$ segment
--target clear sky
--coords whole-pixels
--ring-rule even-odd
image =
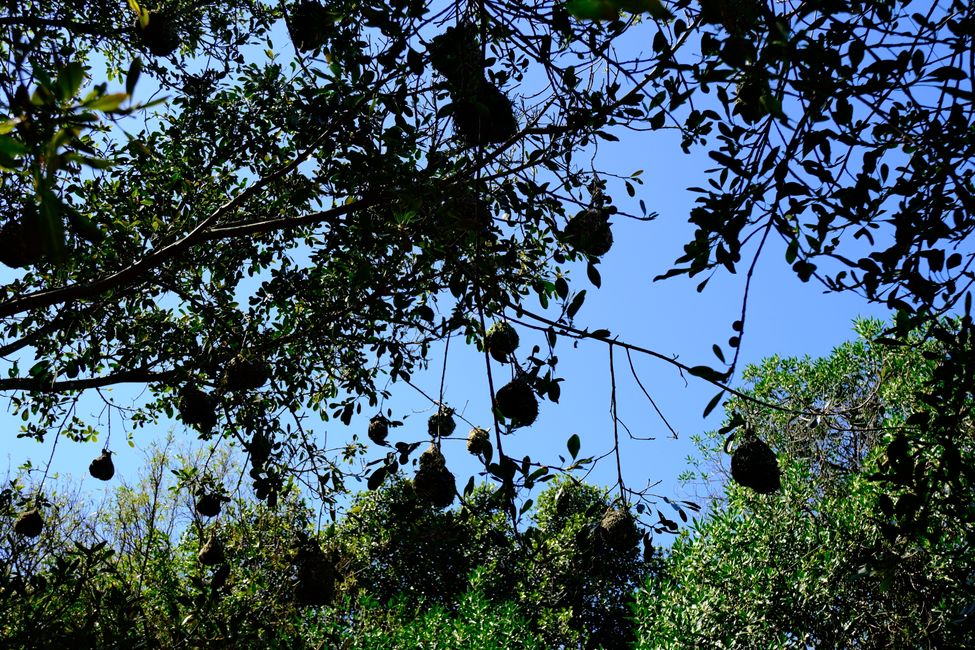
[[[710,349],[715,342],[731,353],[725,342],[733,334],[731,323],[739,317],[744,284],[743,270],[736,276],[720,270],[702,294],[694,290],[701,278],[680,277],[654,283],[653,277],[668,270],[692,234],[686,219],[694,196],[683,188],[703,183],[703,170],[715,164],[701,152],[685,155],[671,131],[620,134],[621,142],[600,144],[600,159],[622,174],[644,169],[635,199],[618,192],[613,199],[625,211],[639,212],[639,198],[660,217],[648,224],[618,217],[613,220],[615,244],[600,266],[602,289],[587,286],[584,269],[574,271],[575,289],[587,288],[588,300],[576,320],[577,327],[606,328],[622,340],[672,356],[689,365],[718,363]],[[632,489],[660,481],[654,492],[679,499],[694,495],[678,485],[677,476],[687,468],[686,457],[694,452],[690,436],[716,427],[724,413],[719,408],[705,421],[700,414],[716,389],[697,378],[683,378],[672,365],[644,356],[632,356],[641,381],[679,434],[674,440],[632,378],[625,353],[618,349],[615,361],[619,416],[635,436],[657,438],[651,441],[631,441],[621,427],[623,476]],[[820,284],[799,282],[783,258],[783,248],[771,239],[754,277],[739,367],[774,354],[821,356],[852,336],[852,320],[859,315],[887,316],[853,295],[824,294]],[[614,428],[610,414],[610,378],[607,346],[599,341],[558,342],[559,376],[564,377],[560,404],[543,402],[537,424],[518,431],[506,441],[506,452],[517,459],[527,454],[542,462],[557,463],[557,454],[566,455],[565,440],[576,432],[582,439],[581,456],[598,456],[611,449]],[[482,355],[458,339],[451,343],[445,382],[445,400],[473,423],[486,427],[491,425]],[[158,427],[136,431],[134,450],[125,445],[124,434],[116,428],[112,443],[119,478],[134,482],[149,441],[173,427],[184,437],[194,433],[177,422],[161,422]],[[395,384],[392,407],[399,412],[415,411],[403,429],[394,429],[390,439],[422,439],[431,410],[430,403],[406,384]],[[100,452],[101,443],[83,445],[61,441],[51,471],[78,477],[94,492],[105,488],[87,475],[88,462]],[[43,468],[54,440],[43,443],[13,439],[20,422],[3,413],[2,425],[8,433],[3,451],[11,471],[26,459]],[[468,426],[459,422],[456,442],[446,441],[444,451],[460,487],[481,468],[463,449]],[[317,433],[328,436],[328,447],[338,446],[356,432],[365,443],[365,421],[370,413],[347,427],[336,421],[314,425]],[[434,348],[434,369],[415,378],[416,384],[432,396],[438,394],[443,349]],[[589,479],[606,486],[616,480],[616,464],[612,457],[602,460]],[[541,337],[522,328],[521,359]],[[496,387],[503,383],[507,371],[495,364]],[[88,409],[99,408],[93,399]]]

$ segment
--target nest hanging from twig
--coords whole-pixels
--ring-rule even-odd
[[[781,486],[781,475],[776,456],[772,449],[762,440],[752,435],[744,440],[733,452],[731,462],[731,472],[733,480],[743,486],[748,487],[760,494],[768,494],[778,491]]]

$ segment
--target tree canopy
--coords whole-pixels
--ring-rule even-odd
[[[205,440],[234,443],[247,451],[251,487],[273,506],[290,480],[333,505],[356,477],[374,488],[407,467],[427,500],[443,508],[469,492],[438,448],[442,437],[458,436],[456,396],[425,390],[434,411],[426,431],[400,431],[403,415],[386,406],[389,395],[431,363],[431,345],[462,338],[483,352],[491,409],[469,417],[482,431],[473,447],[517,527],[519,491],[581,464],[579,438],[567,439],[568,459],[521,457],[515,435],[560,397],[558,341],[589,338],[614,350],[649,355],[716,387],[709,414],[733,389],[753,272],[772,237],[783,241],[786,262],[800,278],[837,292],[853,292],[896,311],[890,345],[936,338],[930,361],[936,365],[874,479],[905,488],[885,534],[934,539],[956,525],[971,539],[969,438],[971,400],[972,162],[972,7],[967,2],[694,0],[438,3],[398,0],[393,3],[231,0],[220,5],[174,0],[152,4],[43,0],[1,10],[0,161],[3,171],[0,261],[9,268],[0,280],[0,388],[28,437],[97,440],[110,452],[110,422],[128,434],[172,416]],[[716,366],[683,364],[645,342],[616,340],[610,321],[591,328],[577,321],[621,220],[653,221],[653,200],[639,195],[640,173],[612,168],[598,152],[635,130],[677,131],[684,151],[706,154],[716,165],[694,190],[693,237],[662,276],[699,276],[701,291],[716,272],[746,272],[741,311],[715,351]],[[362,415],[375,448],[358,443],[332,448],[321,442],[320,429]],[[641,504],[646,529],[676,530],[645,490],[628,487],[619,475],[621,505]],[[44,522],[39,493],[19,502],[25,534]],[[93,422],[78,409],[82,399],[104,399],[103,417]],[[520,348],[517,332],[544,331],[546,346]],[[133,385],[123,399],[104,398],[101,388]],[[802,416],[830,416],[825,404],[814,404]],[[91,474],[109,477],[110,455]]]

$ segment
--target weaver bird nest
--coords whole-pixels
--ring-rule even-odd
[[[737,447],[732,455],[731,464],[731,472],[733,480],[743,486],[748,487],[760,494],[769,494],[777,491],[781,488],[780,473],[776,455],[766,443],[757,437],[751,436],[745,440]]]
[[[222,502],[223,500],[218,493],[204,492],[199,495],[196,501],[195,506],[196,512],[202,516],[209,517],[215,517],[221,512]]]
[[[217,423],[216,402],[214,397],[191,385],[186,385],[180,392],[177,407],[180,418],[184,423],[197,429],[203,433],[209,433]]]
[[[521,379],[517,379],[510,382],[497,391],[495,398],[498,411],[515,427],[528,426],[534,423],[539,413],[539,406],[534,391],[528,383]]]
[[[486,455],[491,448],[490,435],[488,431],[482,428],[476,427],[470,430],[467,441],[467,448],[468,452],[474,455]]]
[[[303,1],[295,4],[288,10],[286,22],[289,34],[296,49],[303,52],[313,51],[321,48],[326,42],[327,34],[325,27],[333,22],[332,17],[328,9],[318,2],[312,1]]]
[[[432,437],[450,436],[456,428],[456,423],[453,417],[454,409],[441,405],[436,413],[429,418],[428,423],[428,434]]]
[[[295,601],[301,606],[322,606],[330,604],[335,594],[336,569],[329,558],[317,543],[309,541],[303,544],[298,550],[295,557],[296,579],[294,590]]]
[[[609,215],[608,210],[602,209],[590,208],[579,213],[568,222],[563,232],[563,240],[574,249],[592,257],[600,257],[606,254],[612,247],[613,239],[611,228],[608,221]]]
[[[171,15],[165,12],[149,12],[148,17],[148,22],[144,25],[140,18],[136,18],[134,27],[136,35],[143,45],[155,56],[169,56],[180,46],[180,38],[175,20]]]
[[[633,517],[626,509],[609,507],[605,512],[600,522],[599,530],[602,537],[609,547],[618,552],[624,552],[634,547],[640,539],[641,534]]]
[[[223,544],[215,534],[211,534],[204,545],[200,550],[197,556],[199,563],[205,566],[213,566],[219,564],[224,561],[225,556]]]
[[[511,355],[515,352],[519,345],[519,336],[516,330],[507,322],[499,321],[491,326],[487,331],[485,337],[485,346],[492,357],[499,362],[504,363],[510,360]]]
[[[240,391],[256,389],[261,387],[270,379],[270,368],[267,363],[256,359],[252,359],[238,356],[228,363],[223,377],[222,384],[225,389],[231,391]]]
[[[371,441],[380,446],[385,445],[388,434],[389,426],[388,421],[382,414],[372,417],[369,423],[367,435]]]
[[[92,477],[102,481],[108,481],[113,478],[115,471],[114,465],[111,456],[112,452],[108,451],[107,449],[103,449],[102,453],[92,461],[89,466],[89,472]]]
[[[46,257],[47,251],[43,229],[35,209],[29,209],[21,216],[5,223],[0,230],[0,263],[13,268],[23,268],[40,262]]]
[[[13,528],[15,533],[22,536],[34,538],[40,535],[44,525],[44,522],[38,510],[36,508],[23,512],[16,520]]]
[[[437,508],[445,508],[453,502],[456,490],[455,479],[453,475],[446,467],[443,455],[435,445],[431,445],[419,458],[419,468],[413,482],[414,490],[416,494],[420,499],[428,502]]]

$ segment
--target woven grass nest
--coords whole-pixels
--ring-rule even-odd
[[[483,428],[475,427],[470,430],[468,437],[466,446],[469,453],[473,455],[485,455],[491,450],[490,435],[488,431]]]
[[[414,491],[419,498],[438,508],[445,508],[453,502],[456,491],[455,477],[446,467],[445,460],[437,445],[432,445],[420,455],[419,462],[419,468],[413,482]]]
[[[441,405],[436,413],[429,418],[428,423],[428,432],[431,437],[449,436],[456,430],[456,423],[453,417],[454,409]]]
[[[632,549],[640,539],[641,534],[634,518],[626,509],[609,507],[605,512],[600,522],[599,530],[603,540],[615,551],[622,552]]]
[[[22,513],[16,520],[13,527],[15,533],[22,536],[33,538],[39,536],[43,529],[44,523],[43,519],[39,512],[35,507]]]
[[[181,41],[176,22],[173,16],[166,12],[149,12],[147,24],[143,25],[140,19],[136,19],[134,26],[135,33],[140,42],[155,56],[170,56],[179,46]]]
[[[609,221],[609,212],[603,209],[590,208],[579,213],[568,222],[563,232],[563,240],[574,249],[592,257],[600,257],[608,253],[613,244],[613,237]]]
[[[510,382],[497,391],[495,398],[498,411],[515,427],[528,426],[534,423],[539,413],[539,405],[533,389],[525,380],[517,379]]]
[[[112,453],[105,448],[100,455],[91,461],[89,468],[90,475],[95,478],[102,481],[108,481],[113,478],[115,471],[114,465],[111,456]]]
[[[731,462],[731,472],[733,480],[739,484],[749,488],[760,494],[769,494],[778,491],[781,486],[781,474],[776,455],[767,443],[754,436],[749,436],[733,452]]]
[[[508,322],[500,321],[493,324],[487,331],[485,337],[485,346],[492,357],[497,361],[501,363],[505,363],[509,361],[511,356],[518,348],[520,340],[517,332]]]
[[[386,444],[386,439],[388,435],[388,421],[383,415],[377,415],[370,419],[367,434],[370,440],[374,443],[381,446]]]
[[[303,606],[324,606],[332,602],[335,593],[336,569],[325,552],[317,543],[309,541],[299,547],[295,556],[296,580],[293,593],[296,602]]]
[[[177,408],[180,418],[184,423],[197,429],[203,433],[209,433],[217,423],[216,402],[215,398],[192,385],[188,384],[181,389],[177,403]]]

